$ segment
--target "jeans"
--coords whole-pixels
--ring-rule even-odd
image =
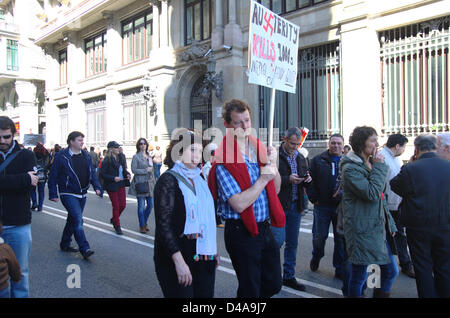
[[[45,182],[38,182],[38,183],[37,187],[32,188],[30,193],[33,207],[37,206],[38,208],[38,210],[42,210],[44,200]],[[37,201],[36,190],[36,188],[37,188],[39,201]]]
[[[406,236],[405,227],[401,225],[399,221],[400,217],[400,211],[390,211],[391,215],[395,222],[396,226],[398,230],[394,238],[397,249],[400,266],[403,270],[409,270],[412,266],[412,262],[408,250],[407,240]]]
[[[5,288],[1,290],[0,291],[0,298],[10,298],[10,293],[9,286]]]
[[[144,228],[147,224],[149,216],[150,216],[153,205],[153,197],[137,197],[138,209],[138,214],[139,226]]]
[[[10,294],[11,298],[29,298],[29,261],[31,250],[32,241],[31,228],[31,224],[22,226],[17,226],[10,228],[4,228],[1,236],[4,240],[12,249],[15,254],[20,266],[21,272],[21,280],[17,283],[10,281]]]
[[[73,235],[79,247],[80,252],[83,253],[90,249],[89,243],[88,243],[84,232],[83,225],[83,212],[86,201],[86,198],[78,198],[74,196],[68,195],[61,195],[61,202],[67,211],[68,212],[66,224],[63,233],[60,245],[61,248],[65,248],[70,246]]]
[[[154,174],[156,179],[158,179],[160,176],[160,170],[162,166],[162,163],[154,163]]]
[[[333,207],[321,206],[314,205],[314,216],[312,233],[313,239],[313,252],[312,250],[313,259],[320,260],[324,255],[325,244],[329,234],[330,223],[333,223],[334,242],[333,265],[335,267],[336,273],[341,274],[344,260],[344,246],[343,237],[336,234],[337,216],[337,208]]]
[[[286,242],[284,253],[283,278],[285,280],[291,279],[295,277],[295,271],[297,251],[298,244],[299,232],[301,221],[301,214],[298,208],[297,202],[292,202],[289,210],[285,211],[286,219],[286,223],[285,228],[278,228],[272,227],[272,231],[279,248]]]
[[[349,280],[348,291],[348,297],[361,297],[362,295],[363,288],[368,278],[369,273],[367,271],[368,265],[361,265],[351,264],[351,268]],[[381,270],[381,275],[380,280],[381,284],[380,289],[382,292],[389,293],[391,289],[393,283],[398,275],[398,269],[396,261],[394,257],[388,244],[386,243],[389,256],[391,263],[383,265],[379,265]]]
[[[417,289],[419,298],[450,298],[450,225],[444,225],[442,226],[430,227],[422,229],[417,229],[407,228],[407,237],[415,272]]]

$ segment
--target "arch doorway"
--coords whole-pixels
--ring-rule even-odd
[[[194,120],[202,120],[203,129],[206,129],[212,126],[212,97],[211,90],[207,90],[204,85],[205,76],[201,76],[196,82],[192,90],[190,99],[191,117],[191,128],[194,128]]]

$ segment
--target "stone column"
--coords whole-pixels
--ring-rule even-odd
[[[18,96],[18,108],[20,127],[20,142],[23,142],[23,138],[24,134],[38,134],[38,109],[36,99],[37,88],[36,84],[32,81],[22,80],[15,80],[15,89]]]
[[[215,18],[216,24],[211,36],[211,45],[214,50],[218,49],[223,45],[224,41],[224,37],[223,16],[223,1],[221,0],[216,0],[215,9]]]
[[[160,25],[159,27],[160,21],[160,16],[159,1],[151,0],[150,1],[150,5],[152,6],[153,18],[153,33],[152,46],[152,50],[157,49],[159,48],[160,44]]]
[[[236,22],[236,0],[228,0],[228,12],[229,18],[228,23],[225,27],[224,34],[224,44],[230,46],[238,47],[242,47],[242,32],[240,26]]]
[[[164,48],[168,47],[169,43],[169,27],[168,23],[169,19],[169,13],[168,6],[169,0],[161,0],[161,8],[160,29],[160,48]]]

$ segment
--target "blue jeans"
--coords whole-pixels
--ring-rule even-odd
[[[38,184],[37,186],[32,188],[30,195],[31,195],[32,204],[33,208],[34,206],[38,206],[38,210],[42,210],[44,199],[45,183],[47,182],[38,182]],[[36,190],[37,187],[38,193],[39,202],[38,200],[37,202]]]
[[[285,280],[291,279],[295,277],[295,271],[297,251],[298,244],[299,232],[301,221],[301,214],[298,208],[297,202],[292,202],[291,205],[290,210],[285,211],[286,219],[286,223],[285,228],[278,228],[272,227],[272,232],[279,248],[286,242],[284,253],[283,278]]]
[[[334,243],[333,264],[337,273],[342,274],[343,268],[342,270],[343,263],[345,259],[344,244],[343,238],[336,234],[337,216],[337,208],[333,207],[320,206],[314,205],[314,216],[312,233],[313,239],[313,246],[312,255],[315,260],[320,260],[324,255],[325,244],[329,234],[330,223],[334,224],[333,225]]]
[[[348,296],[351,297],[360,297],[362,294],[363,288],[367,280],[369,274],[367,271],[368,265],[361,265],[351,264],[350,277],[349,275]],[[380,290],[387,293],[390,292],[393,283],[398,275],[398,267],[395,259],[388,244],[386,243],[389,256],[391,263],[383,265],[379,265],[381,270],[380,285]]]
[[[79,251],[83,253],[90,249],[89,243],[88,243],[84,232],[83,225],[83,212],[86,201],[86,198],[79,198],[69,195],[61,195],[61,201],[68,213],[66,223],[61,240],[60,247],[65,248],[70,246],[72,239],[72,235],[73,235],[79,247]]]
[[[9,286],[5,288],[1,290],[0,291],[0,298],[10,298],[10,293]]]
[[[153,197],[137,197],[138,208],[138,212],[139,226],[143,227],[147,224],[149,216],[150,216],[153,205]]]
[[[162,166],[162,163],[158,164],[154,164],[154,174],[156,179],[158,179],[160,176],[160,170]]]
[[[10,228],[4,228],[1,236],[4,240],[13,250],[19,263],[21,271],[21,280],[17,283],[10,281],[10,292],[11,298],[29,298],[29,261],[31,250],[32,241],[31,230],[31,224],[22,226],[17,226]]]

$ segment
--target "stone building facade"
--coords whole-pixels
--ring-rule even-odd
[[[246,74],[249,46],[248,40],[250,1],[223,0],[51,0],[39,1],[43,9],[42,25],[36,30],[35,43],[46,52],[45,88],[48,144],[63,143],[68,132],[78,130],[85,132],[87,145],[104,147],[110,139],[125,145],[127,155],[132,156],[135,141],[142,136],[163,147],[169,142],[172,131],[177,127],[193,127],[195,119],[202,120],[203,126],[224,129],[219,107],[229,98],[243,98],[252,106],[252,122],[254,127],[266,127],[270,94],[269,89],[249,84]],[[291,126],[307,127],[311,131],[306,146],[313,155],[322,150],[331,134],[339,132],[347,139],[355,126],[370,125],[376,128],[383,142],[390,133],[400,132],[412,137],[423,132],[449,131],[449,78],[450,0],[259,0],[263,4],[300,27],[297,92],[293,94],[276,92],[275,126],[281,134]]]

